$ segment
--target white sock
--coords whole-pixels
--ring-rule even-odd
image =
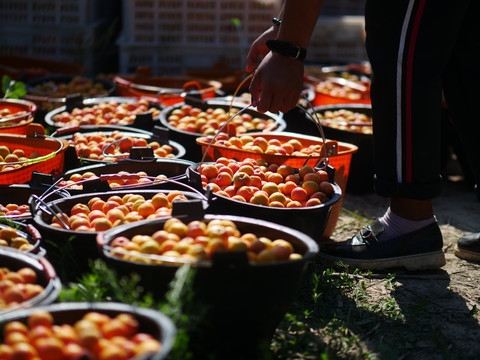
[[[388,240],[392,238],[406,234],[420,229],[434,222],[436,219],[434,216],[430,218],[418,221],[406,219],[395,214],[388,208],[386,212],[379,220],[384,225],[385,229],[383,233],[379,235],[379,240]]]

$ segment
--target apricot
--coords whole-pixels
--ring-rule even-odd
[[[36,326],[41,325],[47,327],[52,327],[54,320],[52,315],[48,312],[44,310],[36,309],[28,318],[28,325],[30,328],[34,328]]]
[[[331,196],[334,192],[334,188],[332,184],[330,182],[326,181],[322,181],[319,185],[319,191],[323,193],[328,196]]]
[[[29,283],[31,284],[36,283],[37,279],[37,274],[34,269],[27,267],[26,267],[19,269],[17,272],[21,277],[23,281],[23,283]]]
[[[303,181],[302,188],[306,191],[307,195],[307,198],[313,194],[319,191],[319,185],[317,182],[313,181],[305,181],[304,183]]]
[[[312,166],[308,165],[303,165],[299,170],[299,175],[302,180],[307,173],[311,173],[315,172]]]
[[[306,201],[308,197],[308,194],[306,190],[302,187],[300,187],[298,186],[294,188],[291,193],[291,199],[295,201],[300,201],[298,202]]]

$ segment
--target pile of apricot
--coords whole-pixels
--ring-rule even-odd
[[[0,246],[10,247],[22,251],[28,251],[32,249],[34,245],[30,243],[28,239],[14,228],[9,226],[0,226]]]
[[[246,159],[240,162],[222,157],[217,159],[215,163],[202,163],[198,168],[204,188],[210,186],[215,193],[235,200],[265,206],[287,208],[293,208],[317,206],[330,200],[334,191],[334,187],[329,181],[329,176],[326,170],[312,168],[309,164],[304,166],[298,170],[287,164],[280,165],[267,163],[263,160]]]
[[[55,123],[61,126],[104,125],[108,124],[125,125],[129,125],[134,123],[137,114],[151,112],[154,118],[159,116],[161,111],[158,109],[150,106],[149,100],[141,99],[134,103],[119,102],[113,101],[107,102],[103,102],[94,105],[81,108],[75,108],[70,112],[64,111],[53,116],[52,119]]]
[[[17,320],[11,321],[5,324],[3,337],[4,341],[0,346],[0,359],[49,360],[85,359],[98,360],[126,360],[137,357],[144,356],[148,353],[158,353],[163,345],[151,335],[144,332],[140,332],[138,320],[132,315],[128,313],[120,313],[116,316],[112,316],[96,311],[89,311],[80,319],[72,323],[55,323],[52,313],[37,308],[27,319],[25,323]]]
[[[153,178],[148,176],[147,172],[140,171],[133,174],[125,171],[119,171],[118,173],[109,175],[119,175],[116,179],[111,180],[107,180],[110,188],[119,188],[125,186],[145,186],[151,184],[155,181],[165,179],[167,179],[167,176],[160,174]],[[65,180],[60,181],[57,185],[60,187],[67,187],[70,189],[76,189],[80,190],[83,189],[82,181],[90,179],[98,178],[98,176],[92,172],[88,172],[82,173],[84,174],[76,173],[71,174],[69,178]],[[1,210],[1,204],[0,206],[0,212]]]
[[[0,311],[16,306],[37,296],[44,291],[44,287],[38,284],[37,283],[37,273],[31,268],[25,267],[15,271],[5,267],[0,267]],[[4,359],[1,355],[1,350],[0,353],[0,359]]]
[[[351,101],[359,100],[363,99],[367,94],[351,87],[347,85],[340,85],[334,81],[330,79],[326,79],[319,82],[315,85],[315,91],[322,94],[338,98],[342,98]]]
[[[317,112],[316,115],[324,125],[341,130],[344,130],[358,132],[366,134],[372,134],[372,118],[366,114],[353,111],[345,109],[340,109],[338,110],[329,110],[322,113]]]
[[[26,164],[26,160],[33,159],[43,156],[41,154],[35,151],[28,153],[24,150],[20,148],[13,149],[5,145],[0,145],[0,172],[12,171],[21,167]]]
[[[312,156],[317,157],[321,155],[322,151],[322,143],[316,143],[308,145],[304,145],[300,139],[293,138],[285,141],[275,138],[266,138],[262,136],[253,136],[246,134],[235,136],[230,136],[224,132],[220,132],[215,137],[211,136],[204,137],[199,139],[199,142],[205,142],[209,143],[213,141],[212,145],[228,147],[230,149],[238,149],[243,151],[247,151],[255,153],[288,156],[298,156],[305,157]]]
[[[14,203],[9,203],[5,205],[1,204],[0,205],[0,217],[11,217],[26,216],[30,216],[31,214],[29,206],[26,204],[21,204],[21,205]]]
[[[91,98],[108,95],[108,90],[104,87],[103,83],[80,76],[76,76],[67,82],[61,82],[50,80],[34,86],[28,93],[35,96],[47,96],[52,99],[64,98],[68,95],[81,93],[84,98]],[[45,101],[41,101],[39,105],[40,109],[46,111],[52,110],[62,105],[62,102]]]
[[[56,228],[66,228],[66,224],[70,230],[90,232],[93,231],[105,231],[119,225],[147,219],[153,219],[171,215],[172,203],[177,200],[188,200],[185,194],[178,190],[173,190],[167,193],[159,192],[149,199],[140,194],[129,193],[122,196],[117,195],[113,195],[104,200],[96,196],[89,199],[87,203],[76,203],[71,209],[69,213],[58,213],[52,219],[50,225]]]
[[[185,223],[177,218],[170,218],[165,223],[163,229],[157,231],[152,234],[138,234],[130,238],[119,236],[113,239],[110,244],[112,254],[127,261],[147,263],[182,262],[195,262],[201,260],[211,260],[214,252],[239,251],[246,252],[249,260],[254,263],[268,263],[288,260],[301,259],[302,255],[296,252],[292,244],[284,239],[272,239],[262,236],[258,236],[251,232],[241,233],[234,222],[229,220],[215,219],[208,221],[195,220]]]
[[[215,135],[218,129],[223,125],[234,115],[240,110],[236,108],[232,108],[229,113],[223,108],[216,108],[212,107],[204,110],[186,104],[171,112],[167,119],[169,125],[180,130],[203,135]],[[255,117],[247,113],[243,113],[233,118],[229,123],[231,129],[235,129],[236,134],[242,134],[247,132],[256,130],[260,131],[274,127],[275,119],[269,118]]]
[[[128,158],[131,147],[151,147],[155,157],[164,158],[174,158],[173,147],[167,144],[161,144],[156,141],[147,140],[147,139],[126,134],[120,131],[116,130],[109,134],[100,131],[91,133],[84,133],[78,132],[74,133],[70,141],[75,148],[77,156],[80,158],[102,161],[117,161],[123,158]]]

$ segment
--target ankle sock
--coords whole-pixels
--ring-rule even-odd
[[[386,212],[379,220],[384,225],[385,229],[383,233],[379,235],[379,240],[385,241],[395,237],[403,235],[420,229],[436,221],[436,219],[434,216],[430,218],[418,221],[406,219],[395,214],[388,208]]]

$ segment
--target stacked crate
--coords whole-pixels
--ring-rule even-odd
[[[325,16],[321,15],[318,20],[310,41],[307,57],[307,61],[311,62],[326,63],[338,63],[361,62],[366,61],[367,57],[365,47],[365,25],[363,16]]]
[[[232,69],[243,68],[250,44],[260,34],[272,24],[271,19],[279,14],[281,4],[281,0],[123,0],[123,36],[119,40],[120,72],[132,72],[139,66],[149,66],[153,74],[162,75],[179,75],[189,68],[210,68],[216,61],[224,61],[229,63]]]
[[[228,63],[231,69],[243,69],[250,45],[263,31],[272,25],[271,18],[278,16],[283,0],[123,0],[123,24],[122,35],[118,42],[119,48],[119,69],[121,73],[132,73],[139,67],[148,66],[154,75],[182,75],[186,70],[212,68],[216,62]],[[317,24],[307,58],[308,62],[365,61],[363,29],[363,0],[326,0],[322,12],[322,17]]]
[[[116,1],[110,0],[0,0],[0,53],[4,55],[13,55],[73,62],[83,65],[89,72],[93,72],[98,57],[102,55],[98,50],[98,42],[108,25],[109,15],[115,12],[114,8]]]

